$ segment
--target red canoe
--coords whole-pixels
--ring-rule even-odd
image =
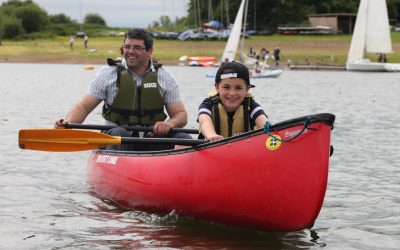
[[[272,231],[296,231],[312,226],[318,215],[322,205],[327,185],[329,159],[330,155],[330,137],[335,117],[331,114],[317,114],[275,124],[265,131],[259,130],[228,138],[218,142],[204,144],[183,149],[155,152],[121,152],[101,150],[93,151],[88,161],[88,183],[97,194],[122,206],[153,213],[165,214],[174,211],[181,215],[216,223]],[[275,138],[290,141],[281,142]]]

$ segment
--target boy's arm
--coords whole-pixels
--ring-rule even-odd
[[[201,132],[208,141],[217,141],[223,139],[223,137],[222,136],[217,134],[214,127],[212,120],[210,116],[206,114],[200,114],[198,118]]]

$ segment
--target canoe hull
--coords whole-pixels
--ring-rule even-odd
[[[88,183],[96,193],[125,207],[156,213],[168,213],[174,210],[179,214],[217,223],[271,231],[291,231],[300,230],[312,225],[317,217],[322,205],[327,184],[331,125],[324,122],[314,122],[292,142],[281,143],[275,150],[271,137],[261,131],[239,136],[233,140],[227,140],[198,147],[151,154],[138,152],[130,154],[107,151],[94,151],[89,158],[88,169]],[[303,125],[293,125],[272,133],[288,140],[302,129]]]

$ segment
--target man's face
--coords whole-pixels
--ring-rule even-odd
[[[152,53],[152,49],[147,50],[144,44],[144,40],[139,40],[126,38],[124,43],[123,50],[123,54],[124,58],[126,61],[129,68],[133,69],[139,67],[147,66],[148,63]]]

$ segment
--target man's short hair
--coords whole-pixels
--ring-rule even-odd
[[[127,38],[130,39],[143,40],[146,48],[146,50],[152,49],[153,47],[153,39],[152,35],[148,32],[144,30],[139,28],[134,28],[136,29],[131,29],[126,32],[124,41],[124,43]]]

